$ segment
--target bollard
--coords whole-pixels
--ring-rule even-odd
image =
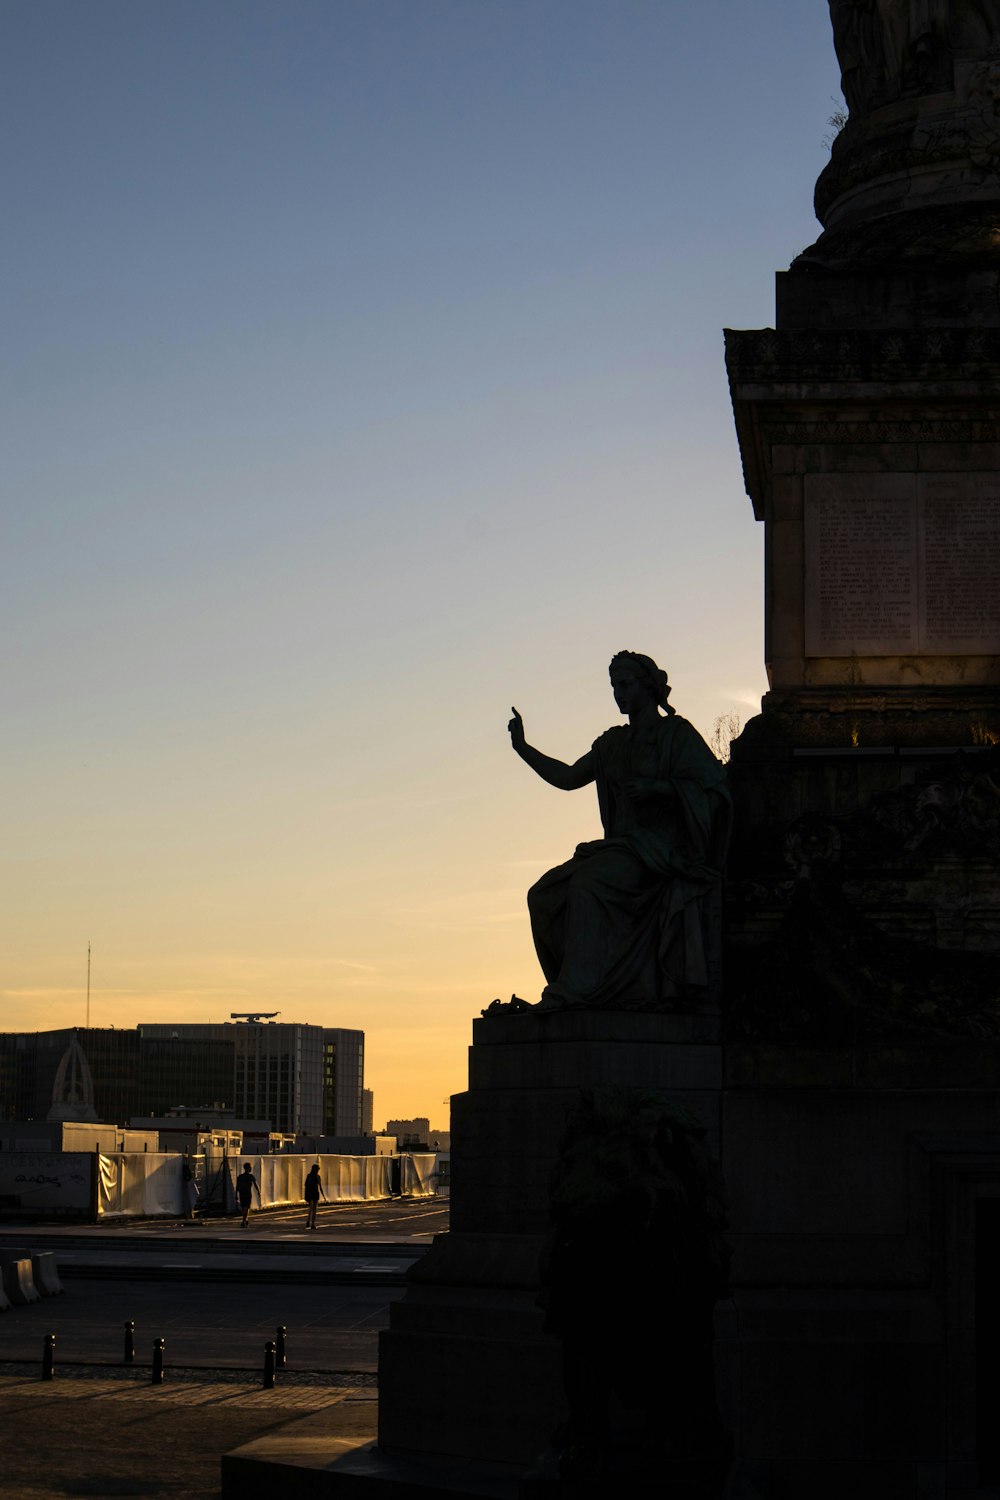
[[[45,1338],[43,1349],[42,1379],[48,1381],[54,1379],[54,1363],[56,1335],[50,1332]]]
[[[282,1325],[277,1327],[276,1350],[276,1369],[283,1369],[287,1367],[286,1345],[285,1341],[286,1327]]]
[[[265,1348],[263,1383],[263,1389],[273,1389],[275,1384],[275,1341],[267,1341]]]
[[[128,1364],[135,1364],[135,1320],[128,1320],[124,1326],[124,1346],[123,1363]]]
[[[165,1341],[162,1337],[155,1340],[154,1346],[151,1381],[152,1384],[162,1384],[164,1377],[164,1357]]]

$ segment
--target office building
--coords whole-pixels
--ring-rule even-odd
[[[361,1134],[364,1056],[364,1032],[251,1018],[220,1023],[142,1023],[136,1029],[72,1028],[48,1032],[0,1034],[0,1118],[30,1120],[81,1118],[123,1123],[137,1116],[163,1115],[178,1108],[228,1110],[238,1117],[268,1120],[272,1130],[287,1135],[357,1135]]]
[[[363,1134],[363,1118],[364,1032],[359,1030],[324,1029],[324,1061],[323,1134],[346,1137],[354,1137]]]

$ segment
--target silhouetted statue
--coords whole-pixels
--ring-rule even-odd
[[[572,766],[542,754],[526,742],[520,714],[515,709],[509,727],[514,750],[549,784],[568,791],[596,781],[604,838],[579,845],[571,860],[545,874],[527,894],[536,950],[546,979],[541,1008],[667,1008],[685,992],[706,990],[709,979],[703,925],[704,899],[720,879],[729,834],[730,804],[725,772],[697,731],[669,706],[667,676],[649,656],[621,651],[611,661],[610,674],[615,700],[629,725],[612,727]]]
[[[829,0],[836,50],[841,69],[841,88],[852,115],[864,114],[874,104],[881,87],[884,74],[884,56],[881,27],[875,0]]]

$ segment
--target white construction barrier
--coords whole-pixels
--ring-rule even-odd
[[[35,1287],[43,1297],[63,1294],[65,1290],[58,1273],[56,1255],[52,1252],[36,1252],[31,1255],[32,1274]]]
[[[98,1215],[146,1217],[166,1216],[179,1217],[186,1213],[187,1197],[183,1175],[183,1156],[177,1153],[119,1153],[112,1155],[101,1154],[99,1160]]]
[[[89,1216],[91,1209],[91,1189],[93,1152],[11,1152],[0,1152],[0,1212],[20,1216],[40,1214],[64,1214],[75,1217]]]
[[[403,1196],[433,1196],[437,1188],[437,1153],[402,1153],[401,1158],[400,1191]]]
[[[227,1159],[228,1184],[227,1207],[233,1209],[236,1203],[234,1184],[248,1162],[260,1191],[260,1201],[253,1193],[253,1208],[304,1204],[304,1184],[306,1175],[313,1164],[319,1162],[323,1194],[328,1202],[367,1201],[389,1197],[391,1193],[390,1178],[392,1157],[327,1155],[295,1156],[281,1154],[265,1156],[234,1156]]]
[[[428,1153],[395,1158],[387,1156],[303,1155],[235,1155],[224,1159],[224,1209],[231,1212],[236,1208],[235,1181],[249,1162],[261,1196],[253,1195],[253,1208],[304,1204],[304,1182],[313,1163],[319,1162],[323,1192],[327,1202],[363,1202],[391,1197],[393,1164],[398,1163],[400,1190],[410,1196],[432,1195],[437,1189],[437,1155]],[[185,1217],[191,1200],[183,1174],[184,1158],[180,1153],[101,1153],[98,1159],[98,1212],[100,1216]],[[223,1166],[223,1162],[211,1168],[212,1175]]]
[[[41,1300],[40,1295],[33,1282],[31,1258],[5,1260],[3,1264],[3,1282],[6,1293],[12,1304],[23,1305]]]

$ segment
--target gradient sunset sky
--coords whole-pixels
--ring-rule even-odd
[[[615,719],[607,661],[621,647],[651,653],[670,671],[675,707],[708,737],[718,714],[756,712],[762,692],[762,534],[744,492],[723,364],[722,329],[773,323],[773,275],[818,235],[811,199],[840,95],[826,0],[21,0],[4,13],[5,330],[1,1030],[84,1024],[87,942],[93,943],[92,1025],[228,1018],[231,1011],[280,1010],[282,1020],[364,1028],[376,1120],[421,1113],[444,1125],[447,1095],[463,1089],[471,1018],[493,998],[541,990],[523,899],[528,884],[600,829],[593,787],[568,795],[545,786],[511,753],[505,725],[516,703],[533,744],[573,760]]]

